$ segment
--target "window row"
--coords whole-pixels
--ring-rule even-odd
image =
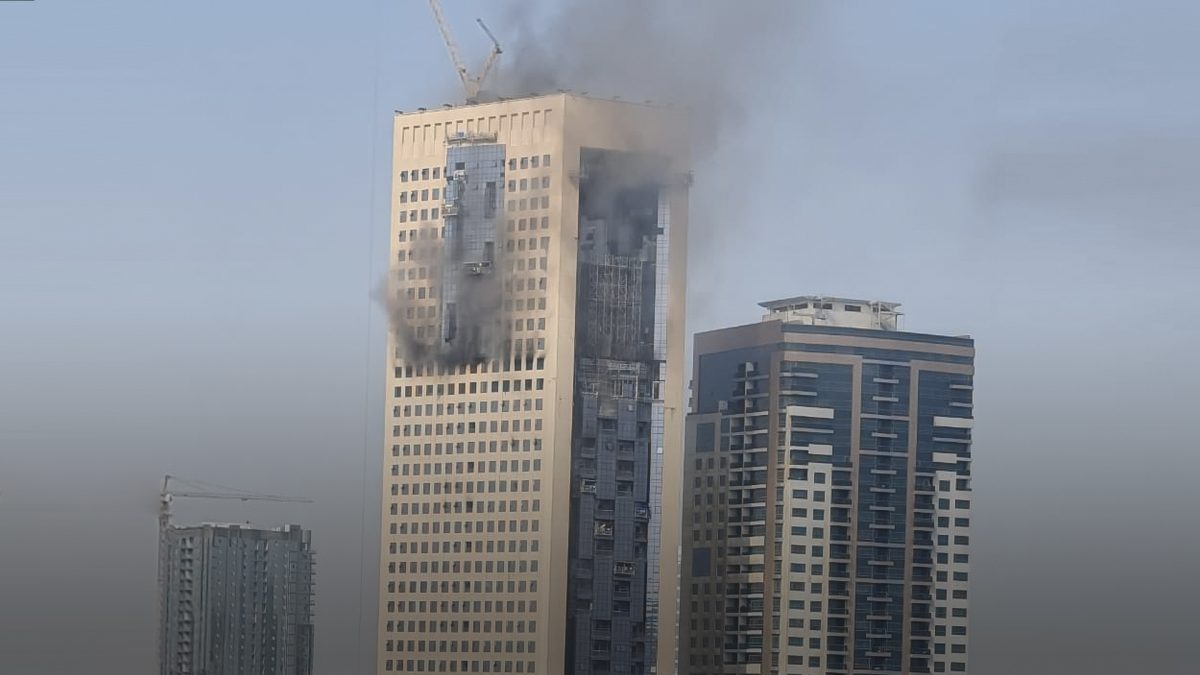
[[[390,600],[387,603],[387,612],[403,614],[409,613],[422,615],[431,614],[457,614],[464,612],[480,613],[486,611],[502,611],[510,614],[515,613],[536,613],[538,608],[536,600],[524,600],[495,602],[491,601],[422,600],[394,601]],[[479,632],[479,626],[473,625],[471,632]]]
[[[479,553],[518,553],[539,552],[539,540],[511,540],[492,540],[474,540],[434,541],[410,542],[395,542],[389,542],[389,553],[394,555],[405,554]]]
[[[551,167],[551,157],[548,153],[540,156],[536,155],[516,158],[509,158],[508,163],[509,170]]]
[[[477,450],[475,441],[451,443],[445,443],[445,454],[477,454],[489,453],[493,454],[497,452],[506,453],[510,451],[510,443],[507,439],[499,441],[479,441]],[[542,447],[541,438],[535,439],[512,439],[511,452],[521,452],[540,451]],[[424,447],[426,456],[429,456],[429,449],[432,443],[414,445],[414,456],[416,447]],[[441,455],[442,443],[436,443],[437,455]],[[396,490],[398,486],[393,486],[392,495],[398,494]],[[393,445],[393,453],[395,456],[395,449],[398,445]]]
[[[537,620],[510,620],[487,620],[447,620],[435,621],[415,620],[388,620],[385,625],[385,632],[392,633],[418,632],[416,633],[435,632],[489,633],[494,632],[507,634],[526,633],[533,633],[537,631]],[[453,609],[448,611],[458,612],[458,604],[455,600]],[[469,612],[470,603],[466,601],[465,605]]]
[[[436,180],[441,178],[442,172],[442,167],[428,167],[419,169],[403,170],[399,173],[399,178],[401,182],[405,182],[421,180]]]
[[[520,500],[519,509],[517,500],[451,502],[439,503],[420,502],[412,504],[411,514],[408,510],[390,509],[390,515],[438,515],[443,513],[492,514],[540,512],[540,499]],[[408,523],[390,523],[389,528],[391,534],[408,534]],[[446,521],[444,531],[449,534],[453,522],[455,534],[464,532],[464,522],[460,521]],[[465,532],[472,533],[471,523],[475,522],[477,532],[484,532],[484,522],[491,523],[497,521],[466,521]],[[440,522],[433,522],[432,534],[441,534]],[[430,534],[430,522],[424,522],[421,533]],[[534,520],[531,531],[538,531],[538,521]],[[418,534],[417,523],[413,523],[412,534]],[[535,491],[540,489],[540,481],[535,481]],[[521,531],[527,531],[525,526],[522,522]],[[488,525],[488,532],[493,531],[492,525]],[[410,506],[406,503],[398,506]]]
[[[529,493],[530,484],[528,480],[521,481],[515,480],[467,481],[464,483],[460,481],[452,483],[448,481],[443,482],[405,483],[399,485],[399,494],[405,496],[413,496],[435,494],[435,495],[500,493]],[[540,479],[534,479],[534,491],[540,490]],[[474,509],[473,502],[468,502],[465,509]],[[519,484],[523,489],[518,489]]]
[[[499,561],[489,560],[461,561],[457,560],[425,561],[414,561],[410,564],[405,561],[387,563],[389,574],[404,573],[408,572],[424,574],[456,574],[472,572],[472,561],[475,574],[488,573],[537,573],[539,569],[539,560],[517,560]],[[477,580],[466,580],[466,592],[474,590],[482,592],[484,582]]]
[[[476,442],[472,441],[465,444],[461,442],[455,443],[444,443],[406,444],[402,446],[397,444],[392,446],[392,454],[395,458],[399,456],[426,457],[443,455],[443,446],[445,455],[462,454],[474,454],[476,450]],[[479,446],[479,452],[497,453],[498,441],[480,441]],[[541,471],[541,459],[534,459],[532,466],[534,471]],[[500,452],[507,452],[507,442],[500,442]],[[515,465],[516,460],[512,460]]]
[[[543,410],[542,398],[538,398],[534,407],[529,404],[530,399],[523,399],[527,402],[523,412],[521,406],[521,400],[517,399],[510,411],[509,400],[499,401],[491,401],[490,414],[488,401],[481,401],[477,410],[475,402],[452,404],[436,404],[436,417],[473,415],[502,414],[517,416],[524,412],[532,413]],[[392,416],[397,418],[428,417],[435,417],[434,404],[427,404],[423,406],[419,404],[415,406],[393,406]],[[497,403],[503,404],[497,407]]]
[[[398,194],[399,203],[415,203],[419,201],[438,201],[441,197],[441,190],[438,188],[427,189],[407,191],[403,191]]]
[[[435,385],[431,383],[424,385],[407,385],[395,387],[395,396],[400,397],[403,389],[403,397],[435,396],[435,390],[438,396],[455,394],[448,389],[457,385],[459,395],[467,394],[488,393],[489,389],[491,393],[502,393],[539,390],[544,390],[544,378],[530,378],[520,379],[511,379],[450,383],[445,390],[442,384]]]
[[[508,191],[512,192],[542,189],[548,189],[550,186],[550,177],[546,176],[536,177],[531,178],[511,179],[508,182]]]
[[[448,661],[387,659],[385,663],[385,670],[389,672],[393,671],[411,673],[435,672],[508,673],[535,673],[535,661],[517,661],[514,666],[513,661],[482,661],[454,660]]]
[[[434,220],[438,219],[441,213],[438,207],[423,209],[415,209],[407,211],[399,211],[397,218],[400,223]]]
[[[440,463],[419,462],[404,465],[403,474],[409,476],[410,466],[413,475],[421,475],[423,466],[426,475],[440,475],[485,473],[493,475],[508,473],[510,468],[513,473],[522,472],[538,471],[541,467],[541,460],[519,460],[513,459],[511,463],[506,460],[479,461],[477,465],[474,461],[450,463],[451,462]],[[393,465],[393,475],[397,472],[397,465]]]
[[[393,426],[392,436],[408,437],[413,436],[482,434],[489,433],[509,433],[511,424],[511,432],[527,432],[543,430],[543,421],[541,417],[535,419],[490,421],[427,424],[399,425]]]
[[[533,653],[535,649],[535,641],[515,641],[515,649],[513,640],[501,641],[479,641],[455,640],[435,642],[434,640],[387,640],[385,644],[385,651],[392,652],[400,652],[411,651],[436,653],[441,652],[457,653],[466,652],[480,652],[484,653],[499,652],[510,653]]]
[[[506,212],[511,213],[533,210],[550,208],[550,196],[542,196],[531,198],[511,199],[507,201],[507,205]]]
[[[507,223],[507,229],[509,232],[518,231],[533,230],[538,229],[539,221],[538,217],[532,217],[528,218],[509,219]],[[540,219],[540,229],[549,229],[549,216],[542,216]]]
[[[414,589],[421,588],[420,592],[447,593],[495,594],[536,593],[539,583],[535,580],[471,582],[449,581],[416,582],[388,581],[387,588],[389,593],[404,593],[406,585],[409,592],[419,592]],[[427,586],[430,590],[426,591]]]

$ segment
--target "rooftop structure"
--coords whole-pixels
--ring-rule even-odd
[[[894,331],[898,330],[902,313],[898,311],[899,303],[808,295],[758,303],[768,311],[763,317],[764,321],[778,320],[808,325],[836,326]]]

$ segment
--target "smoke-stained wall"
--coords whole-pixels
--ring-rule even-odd
[[[497,225],[501,209],[504,177],[505,145],[487,142],[495,136],[479,138],[463,135],[447,139],[446,181],[442,211],[444,225],[441,262],[441,335],[434,351],[441,361],[463,363],[496,355],[503,343],[500,314],[501,286],[497,272],[497,252],[502,248],[496,244],[501,230]]]
[[[579,205],[574,408],[572,443],[572,495],[568,618],[568,665],[573,673],[649,673],[656,660],[658,557],[658,528],[650,507],[661,495],[661,470],[655,450],[662,446],[663,293],[659,265],[664,265],[667,209],[659,204],[668,163],[654,156],[583,148],[578,176]]]

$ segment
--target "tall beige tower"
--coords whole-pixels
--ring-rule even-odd
[[[623,673],[674,673],[683,410],[684,300],[688,170],[686,122],[678,110],[557,94],[399,114],[395,117],[387,413],[383,484],[378,672]]]

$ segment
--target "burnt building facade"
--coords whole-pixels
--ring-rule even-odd
[[[682,433],[683,255],[688,182],[685,127],[680,113],[662,108],[558,94],[397,115],[396,124],[387,441],[385,445],[379,672],[654,673],[674,670],[677,564],[676,551]]]

